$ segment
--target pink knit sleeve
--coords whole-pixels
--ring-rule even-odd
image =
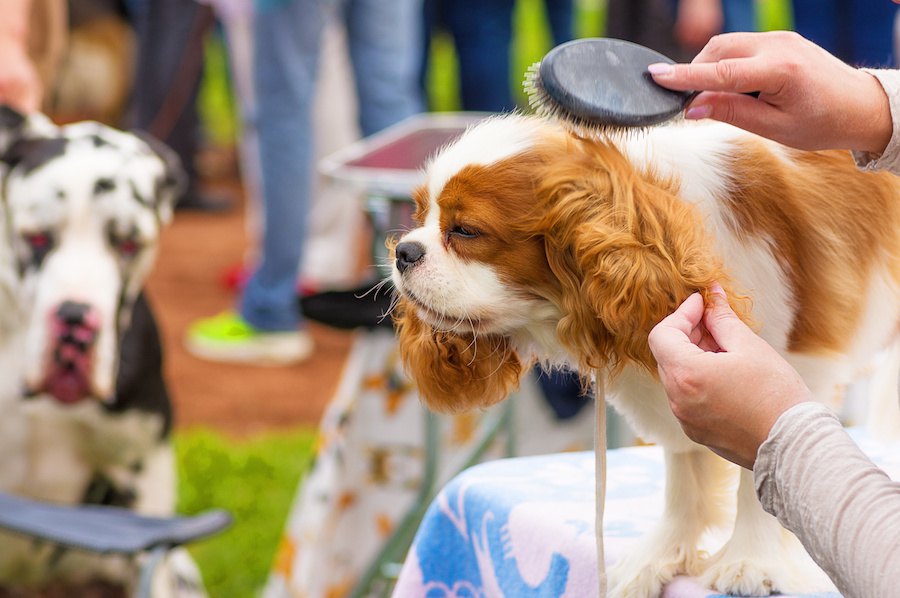
[[[900,570],[900,483],[894,482],[865,456],[843,429],[836,416],[822,404],[809,402],[795,406],[780,416],[758,453],[754,474],[757,492],[763,507],[798,537],[813,558],[831,578],[844,596],[866,598],[897,595]]]

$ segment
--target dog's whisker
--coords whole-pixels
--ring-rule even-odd
[[[392,281],[389,276],[388,278],[383,279],[377,283],[369,289],[360,295],[355,295],[356,299],[361,299],[374,292],[375,294],[373,298],[377,298],[377,292],[388,283]]]
[[[387,318],[392,316],[400,301],[400,295],[396,295],[392,297],[391,302],[385,312],[379,317],[378,322],[380,324]]]

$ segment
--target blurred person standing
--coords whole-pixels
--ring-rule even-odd
[[[520,84],[522,73],[511,73],[510,55],[513,35],[513,19],[516,0],[425,0],[424,13],[425,21],[422,76],[423,88],[428,61],[432,29],[445,29],[452,36],[457,57],[462,109],[469,111],[504,112],[515,109],[510,76],[514,77],[516,86]],[[557,45],[573,39],[573,0],[543,0],[553,44]]]
[[[892,52],[893,25],[898,9],[896,5],[888,0],[793,0],[794,31],[851,65],[860,67],[881,68],[896,66],[896,58]]]
[[[677,0],[674,28],[675,38],[684,48],[693,54],[699,51],[715,35],[728,32],[756,31],[755,8],[755,0]]]
[[[607,16],[607,36],[634,42],[653,49],[675,60],[688,61],[715,35],[725,32],[752,31],[756,29],[756,0],[609,0]]]
[[[65,47],[67,14],[65,0],[4,0],[3,17],[0,21],[0,89],[0,102],[27,113],[40,110],[45,90],[51,89]]]
[[[298,306],[297,277],[305,239],[313,179],[315,174],[312,114],[323,28],[327,18],[334,13],[345,25],[358,100],[361,133],[367,136],[422,110],[418,81],[421,35],[421,0],[256,0],[254,20],[254,83],[256,98],[256,128],[259,141],[263,218],[263,231],[259,262],[244,290],[237,309],[195,322],[187,332],[186,345],[194,355],[216,361],[255,364],[287,364],[303,361],[313,353],[313,341]]]
[[[129,6],[138,40],[138,50],[134,87],[134,114],[135,126],[150,133],[170,146],[179,157],[187,175],[188,185],[176,204],[176,208],[213,212],[222,211],[230,207],[229,201],[208,196],[200,189],[199,178],[194,162],[198,148],[201,128],[197,104],[204,63],[206,37],[216,21],[211,6],[192,0],[129,0]]]

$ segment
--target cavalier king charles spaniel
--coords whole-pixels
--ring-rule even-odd
[[[486,407],[506,398],[533,362],[603,376],[607,398],[642,438],[665,448],[667,477],[664,519],[630,554],[609,571],[612,596],[656,596],[676,574],[701,575],[701,581],[720,592],[755,595],[830,587],[799,544],[758,504],[751,472],[742,469],[735,507],[732,477],[719,458],[688,439],[671,413],[648,344],[649,331],[694,291],[708,292],[714,281],[721,282],[736,311],[795,367],[820,401],[832,401],[836,388],[896,338],[900,319],[900,177],[859,170],[847,151],[801,152],[719,123],[681,123],[591,140],[578,139],[546,119],[513,114],[484,120],[440,152],[426,166],[426,182],[414,192],[417,227],[403,235],[394,248],[393,280],[400,297],[396,314],[402,358],[425,403],[436,411],[453,412]],[[733,533],[719,550],[709,558],[698,546],[706,531],[729,520],[735,509]]]

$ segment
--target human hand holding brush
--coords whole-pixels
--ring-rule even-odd
[[[685,113],[687,119],[709,118],[729,123],[749,131],[799,149],[849,149],[881,154],[891,138],[892,124],[888,97],[876,78],[867,72],[851,67],[795,32],[774,32],[725,34],[713,37],[690,64],[651,64],[648,69],[657,84],[673,90],[703,90],[689,104]],[[747,93],[758,92],[757,98]]]

